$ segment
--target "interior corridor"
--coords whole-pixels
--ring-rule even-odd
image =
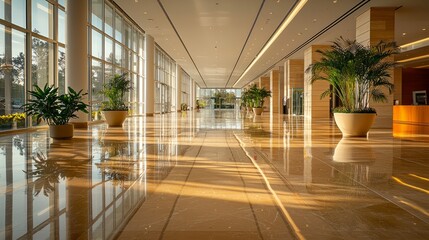
[[[368,138],[341,138],[341,134],[331,120],[307,122],[300,116],[272,115],[266,113],[261,117],[235,110],[202,109],[198,112],[188,112],[129,118],[123,128],[109,128],[105,125],[93,125],[87,130],[77,130],[73,140],[54,141],[45,130],[0,137],[1,182],[0,211],[3,217],[0,221],[0,238],[55,239],[327,239],[429,239],[429,177],[428,173],[429,139],[417,136],[411,139],[392,138],[391,130],[372,129]]]

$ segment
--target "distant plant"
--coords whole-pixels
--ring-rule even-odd
[[[252,100],[254,109],[255,108],[262,108],[266,97],[271,97],[271,91],[268,90],[264,87],[260,88],[255,84],[253,84],[249,90],[250,99]]]
[[[116,74],[108,83],[104,84],[103,88],[100,92],[100,94],[104,95],[106,99],[101,106],[104,111],[127,111],[128,107],[125,103],[125,98],[126,94],[132,89],[132,84],[131,80],[127,77],[127,73],[125,73],[120,75]]]

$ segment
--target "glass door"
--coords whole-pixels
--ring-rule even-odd
[[[304,91],[302,88],[296,88],[292,89],[292,99],[291,104],[292,114],[295,115],[303,115],[303,111]]]

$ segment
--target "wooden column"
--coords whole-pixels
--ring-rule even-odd
[[[370,9],[356,18],[356,41],[365,45],[375,45],[381,41],[389,42],[394,41],[395,13],[395,8],[387,7],[376,7]],[[387,90],[384,90],[387,96],[387,102],[383,103],[375,103],[371,102],[369,105],[377,110],[377,116],[376,121],[373,126],[373,128],[392,128],[393,110],[393,94],[389,95]],[[391,76],[392,74],[391,82],[394,83],[394,72],[392,68]],[[393,55],[392,58],[388,60],[393,60]]]
[[[305,72],[309,65],[315,62],[320,60],[321,55],[315,51],[320,50],[326,50],[330,48],[330,46],[324,45],[314,45],[305,50],[304,55],[304,117],[311,119],[330,118],[330,99],[327,97],[320,99],[320,94],[330,87],[328,81],[317,81],[310,85],[310,80],[312,76],[311,72]]]
[[[266,90],[270,90],[272,92],[272,96],[269,100],[270,105],[269,103],[271,113],[280,113],[281,100],[280,81],[280,70],[271,70],[270,75],[270,85],[268,89]],[[268,101],[265,102],[268,103]]]

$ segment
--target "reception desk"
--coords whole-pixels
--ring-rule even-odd
[[[415,135],[413,134],[421,135],[419,134],[429,135],[429,105],[416,105],[418,106],[410,105],[398,105],[393,107],[393,135],[396,136]]]

